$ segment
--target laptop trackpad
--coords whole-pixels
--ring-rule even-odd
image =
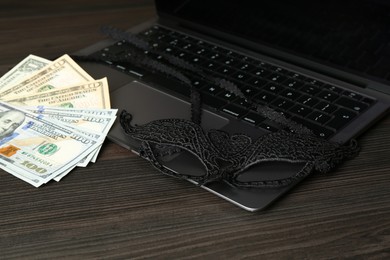
[[[149,122],[153,120],[172,118],[191,119],[191,108],[190,103],[156,89],[140,82],[134,81],[121,87],[110,94],[112,107],[117,108],[119,113],[124,109],[133,116],[132,123],[141,125]],[[213,129],[219,129],[228,124],[229,120],[208,111],[202,111],[202,127],[206,130]],[[131,141],[124,133],[117,119],[107,137],[114,142],[129,149],[133,149],[136,147],[132,147]]]

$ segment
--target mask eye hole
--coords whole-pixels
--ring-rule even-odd
[[[243,172],[236,178],[238,182],[265,181],[272,180],[276,180],[288,178],[293,176],[303,169],[306,163],[296,162],[274,161],[270,161],[266,162],[262,162],[252,166],[247,169]]]
[[[167,146],[162,148],[158,146],[153,145],[152,149],[157,153],[165,154],[162,156],[156,156],[157,161],[162,165],[167,168],[171,170],[184,176],[193,177],[201,177],[206,175],[206,167],[199,158],[192,153],[187,151],[183,149],[179,149],[176,147],[171,147]]]

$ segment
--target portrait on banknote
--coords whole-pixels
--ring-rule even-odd
[[[16,110],[11,109],[9,110],[1,111],[0,114],[0,142],[3,143],[5,138],[9,139],[13,135],[15,130],[24,122],[25,116],[23,112]]]

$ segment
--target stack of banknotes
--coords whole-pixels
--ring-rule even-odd
[[[46,183],[53,179],[59,181],[76,167],[85,167],[91,162],[95,162],[103,142],[116,117],[117,109],[110,109],[110,99],[107,78],[95,80],[89,75],[67,55],[51,61],[31,54],[0,78],[0,168],[36,187]]]

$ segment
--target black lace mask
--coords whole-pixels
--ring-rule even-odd
[[[323,173],[328,172],[344,160],[356,156],[359,150],[358,146],[355,140],[346,145],[331,142],[317,137],[309,130],[303,126],[286,118],[281,114],[268,107],[251,103],[235,84],[224,79],[211,77],[192,65],[174,56],[159,52],[135,35],[109,27],[104,27],[103,32],[112,38],[129,43],[132,47],[127,55],[119,57],[111,57],[111,62],[123,63],[148,68],[151,72],[156,71],[176,79],[191,89],[190,97],[192,113],[192,120],[176,119],[166,119],[153,121],[143,125],[135,126],[131,124],[132,115],[126,111],[122,111],[120,115],[120,122],[123,129],[128,136],[141,142],[139,150],[140,155],[148,160],[160,171],[171,176],[194,180],[200,185],[215,181],[225,181],[233,185],[241,187],[279,187],[288,185],[293,182],[306,176],[315,171]],[[187,73],[195,74],[229,91],[246,102],[253,109],[258,111],[261,115],[277,124],[283,128],[277,132],[266,134],[254,140],[243,134],[230,135],[220,130],[212,130],[205,132],[200,125],[201,117],[201,95],[188,78]],[[239,177],[251,167],[266,162],[302,163],[303,167],[295,175],[284,178],[264,180],[242,181]],[[203,175],[188,175],[176,172],[164,166],[164,157],[183,152],[191,153],[203,165],[205,170]],[[106,63],[100,58],[93,55],[86,57],[73,57],[77,60],[100,62]],[[151,52],[159,56],[164,63],[143,54],[147,52]]]
[[[344,146],[318,138],[311,134],[299,133],[294,133],[284,130],[264,135],[255,140],[243,134],[230,135],[220,130],[212,130],[205,132],[199,125],[188,120],[178,119],[166,119],[153,121],[141,126],[131,126],[132,115],[122,110],[120,117],[120,122],[126,134],[132,138],[141,141],[140,155],[150,161],[160,171],[170,176],[194,180],[201,185],[214,181],[222,180],[236,186],[245,187],[279,187],[287,185],[316,171],[323,173],[328,172],[345,159],[356,155],[358,148],[356,141],[352,141],[350,145]],[[304,163],[304,167],[294,175],[286,178],[269,180],[253,181],[241,181],[237,178],[250,167],[260,163],[275,162]],[[201,176],[187,175],[175,172],[164,166],[160,157],[168,156],[183,150],[192,153],[205,167],[205,174]]]

